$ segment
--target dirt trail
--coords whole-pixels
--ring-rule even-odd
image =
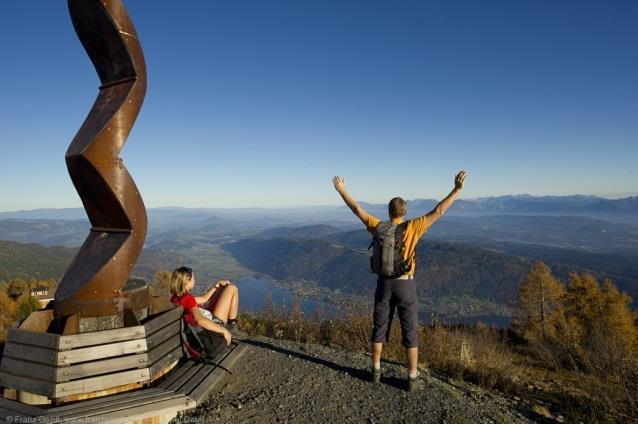
[[[329,423],[358,422],[381,423],[510,423],[531,422],[517,402],[504,397],[498,393],[482,389],[467,383],[456,384],[430,375],[423,376],[422,390],[409,394],[405,389],[405,367],[396,363],[383,363],[383,375],[381,384],[368,383],[366,368],[371,360],[366,355],[315,345],[309,345],[258,337],[248,340],[250,348],[234,366],[232,375],[227,375],[208,400],[186,414],[177,418],[172,422],[269,423]]]

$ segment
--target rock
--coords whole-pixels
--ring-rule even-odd
[[[531,409],[537,414],[546,418],[553,418],[553,416],[550,412],[545,406],[538,404],[534,404]]]

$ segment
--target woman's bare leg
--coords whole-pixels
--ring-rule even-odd
[[[238,300],[239,296],[238,293],[238,289],[236,286],[232,285],[234,289],[234,295],[232,296],[230,309],[228,315],[228,320],[232,320],[237,318],[238,310]]]
[[[230,319],[236,319],[238,310],[238,290],[236,286],[232,284],[227,285],[219,288],[214,294],[210,301],[209,301],[207,309],[216,317],[226,322]]]

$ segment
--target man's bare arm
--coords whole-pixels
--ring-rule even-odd
[[[467,174],[466,172],[462,170],[455,177],[455,186],[448,196],[447,196],[436,205],[435,208],[426,215],[428,227],[438,220],[442,216],[445,214],[445,213],[454,202],[456,198],[463,188]]]
[[[346,204],[352,211],[364,224],[364,225],[368,225],[370,215],[362,208],[358,204],[347,192],[345,188],[345,179],[335,176],[333,179],[333,183],[336,190],[339,193]]]

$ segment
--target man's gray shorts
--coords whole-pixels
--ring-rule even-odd
[[[402,343],[404,347],[418,347],[418,315],[415,279],[385,279],[379,278],[377,282],[377,286],[375,294],[374,317],[374,324],[372,336],[372,341],[377,342],[386,343],[388,339],[395,308],[398,310],[401,327],[402,339]]]

